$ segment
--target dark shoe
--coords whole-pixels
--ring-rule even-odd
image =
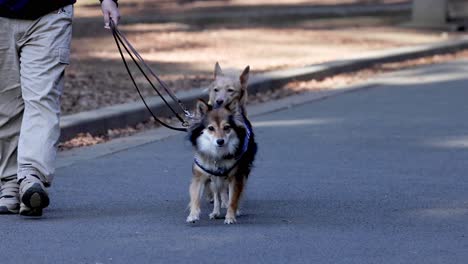
[[[20,215],[27,216],[42,216],[42,209],[47,207],[49,204],[49,199],[48,194],[44,185],[39,178],[32,175],[22,180],[19,187],[20,193],[20,197],[21,205],[19,211]]]

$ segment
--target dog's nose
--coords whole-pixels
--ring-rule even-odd
[[[223,99],[220,99],[216,100],[216,102],[217,106],[221,106],[224,102],[224,100]]]
[[[217,139],[217,141],[216,141],[218,145],[219,146],[223,146],[225,141],[223,140],[225,139]]]

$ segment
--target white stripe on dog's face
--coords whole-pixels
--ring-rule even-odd
[[[226,119],[219,119],[220,116],[217,116],[213,119],[209,119],[208,125],[206,127],[202,132],[202,134],[197,138],[197,142],[198,150],[206,155],[210,156],[213,158],[222,158],[222,157],[230,154],[234,154],[239,144],[239,140],[236,133],[229,124],[226,116]]]

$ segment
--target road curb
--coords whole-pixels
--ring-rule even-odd
[[[305,19],[335,18],[346,17],[369,16],[399,16],[411,14],[412,5],[409,1],[405,3],[373,4],[349,4],[327,5],[273,6],[264,6],[260,9],[252,10],[245,6],[234,8],[229,8],[232,10],[218,10],[214,9],[202,11],[193,10],[182,14],[162,14],[146,16],[140,16],[137,18],[125,16],[124,24],[145,23],[165,23],[174,22],[205,25],[213,23],[228,23],[233,22],[237,23],[266,22],[270,24],[276,20],[281,21],[286,19],[291,21]],[[81,21],[88,21],[94,24],[93,18],[80,18]]]
[[[127,22],[132,23],[144,21],[147,22],[171,22],[194,23],[202,24],[234,22],[238,23],[240,18],[247,22],[258,21],[271,21],[271,19],[285,19],[294,20],[308,18],[312,18],[316,19],[321,18],[346,17],[351,17],[373,15],[389,16],[407,14],[411,13],[412,3],[395,3],[393,4],[367,4],[363,5],[353,4],[346,4],[335,6],[306,6],[279,8],[271,8],[266,7],[260,10],[249,10],[244,7],[240,10],[234,11],[217,11],[197,13],[187,13],[180,15],[175,15],[156,17],[138,18],[138,21],[131,18],[127,18]]]
[[[381,63],[393,62],[426,56],[453,52],[459,50],[468,48],[468,37],[463,37],[458,39],[441,42],[374,52],[361,56],[350,59],[329,62],[305,67],[286,70],[274,71],[258,75],[253,77],[249,86],[249,93],[254,94],[280,88],[286,83],[297,80],[302,80],[319,79],[332,76],[341,73],[351,72],[372,66]],[[61,141],[69,140],[80,133],[87,132],[94,134],[101,134],[105,133],[110,129],[132,126],[149,119],[150,115],[144,105],[140,101],[106,107],[99,109],[61,117],[61,128],[62,132]],[[198,98],[207,98],[206,94],[201,88],[193,91],[178,93],[179,98],[189,107],[192,107]],[[156,97],[148,98],[148,104],[159,117],[167,117],[172,115],[161,99]]]

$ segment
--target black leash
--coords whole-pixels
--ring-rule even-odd
[[[189,122],[180,116],[179,114],[164,97],[156,87],[142,68],[140,62],[152,76],[156,79],[159,84],[179,107],[180,107],[186,117],[190,119],[194,117],[193,116],[180,99],[177,98],[172,90],[168,88],[166,84],[155,74],[127,39],[117,28],[111,19],[110,24],[111,30],[118,49],[127,72],[131,79],[133,84],[145,106],[156,121],[163,126],[170,129],[187,132],[187,127],[189,126]],[[121,46],[122,46],[153,89],[161,98],[171,111],[182,124],[183,127],[175,127],[164,122],[158,118],[156,116],[150,108],[142,94],[131,72],[122,50]]]

